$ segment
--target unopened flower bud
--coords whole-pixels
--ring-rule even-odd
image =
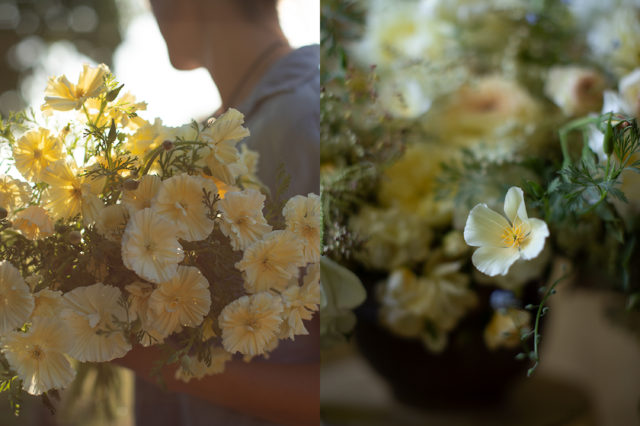
[[[76,245],[80,244],[82,241],[82,236],[80,232],[76,231],[73,231],[68,234],[67,239],[71,244]]]
[[[162,145],[163,147],[166,151],[170,151],[174,146],[173,142],[168,140],[165,140]]]
[[[137,189],[139,185],[139,182],[133,179],[126,179],[123,183],[123,187],[124,189],[129,191],[133,191]]]
[[[608,157],[612,154],[614,148],[613,137],[613,129],[611,123],[611,116],[608,121],[604,137],[603,146],[603,150]]]
[[[1,207],[0,208],[0,220],[6,218],[8,214],[8,212],[5,208]]]

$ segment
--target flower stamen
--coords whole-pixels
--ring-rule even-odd
[[[504,229],[501,237],[503,241],[507,247],[514,247],[519,248],[529,235],[525,232],[522,224],[513,224],[512,226]]]

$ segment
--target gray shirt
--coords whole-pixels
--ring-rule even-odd
[[[275,62],[259,82],[249,97],[237,107],[245,115],[246,125],[252,135],[244,141],[248,147],[259,153],[258,176],[274,195],[279,183],[277,179],[278,168],[283,165],[286,173],[291,179],[290,185],[283,195],[285,199],[295,195],[306,195],[311,192],[319,194],[320,107],[320,72],[319,67],[320,53],[318,44],[297,49]]]

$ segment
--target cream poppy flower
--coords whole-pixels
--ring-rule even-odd
[[[226,362],[230,360],[232,355],[221,347],[216,347],[211,350],[211,363],[209,366],[203,361],[194,356],[190,356],[186,355],[181,358],[179,366],[175,373],[175,378],[184,382],[188,383],[192,378],[201,379],[205,376],[217,374],[224,372]]]
[[[54,225],[47,211],[43,207],[32,205],[23,210],[18,213],[13,221],[13,227],[21,232],[28,240],[38,240],[53,235],[54,231]]]
[[[105,78],[110,72],[107,66],[102,64],[96,67],[91,67],[85,63],[76,85],[70,83],[65,75],[58,77],[51,77],[45,90],[45,103],[41,106],[42,111],[53,110],[66,111],[74,109],[79,109],[87,99],[97,97],[106,91]]]
[[[119,241],[125,229],[129,215],[127,208],[121,204],[114,204],[116,205],[105,206],[100,212],[96,221],[96,229],[100,235],[111,241]]]
[[[293,197],[288,201],[283,209],[282,213],[285,219],[287,229],[302,239],[303,245],[303,251],[304,261],[310,263],[319,262],[320,258],[320,249],[321,221],[322,217],[321,210],[320,197],[315,194],[311,193],[306,197],[299,195]]]
[[[546,223],[540,219],[528,218],[524,202],[523,191],[517,187],[511,187],[507,193],[505,199],[504,207],[506,218],[490,209],[484,204],[479,204],[473,208],[469,214],[464,231],[464,237],[467,245],[480,247],[473,253],[472,262],[478,270],[489,276],[506,275],[512,264],[519,259],[529,260],[538,256],[544,247],[545,240],[550,234]]]
[[[69,337],[66,327],[55,319],[35,321],[26,333],[18,332],[12,332],[3,339],[3,352],[10,366],[17,372],[18,376],[23,382],[23,389],[32,395],[38,395],[53,389],[62,389],[68,386],[75,377],[75,371],[71,365],[65,353],[69,345]]]
[[[0,206],[10,212],[27,204],[28,204],[31,196],[31,187],[25,182],[18,180],[6,175],[0,175]]]
[[[262,210],[264,206],[265,196],[255,190],[251,189],[240,192],[233,192],[226,194],[225,198],[216,202],[216,208],[220,211],[221,217],[219,221],[220,229],[224,235],[230,239],[231,245],[234,250],[243,250],[255,242],[261,239],[264,235],[272,230],[272,228],[265,219]]]
[[[266,353],[279,331],[282,320],[283,306],[280,298],[268,292],[262,292],[248,296],[243,296],[232,302],[223,309],[219,317],[219,322],[222,332],[223,346],[228,352],[233,353],[239,352],[245,355],[253,356]]]
[[[0,335],[3,335],[18,327],[21,327],[29,318],[34,308],[34,299],[28,287],[17,268],[7,261],[0,261]]]
[[[50,185],[45,194],[46,206],[53,214],[55,218],[71,219],[78,214],[82,214],[84,224],[94,223],[104,203],[97,196],[102,192],[105,182],[105,178],[96,178],[85,176],[79,176],[74,164],[60,160],[47,167],[43,173],[42,180]]]
[[[178,266],[177,273],[173,279],[158,285],[151,295],[149,301],[149,306],[152,316],[153,327],[164,337],[176,332],[180,331],[182,326],[194,327],[200,324],[208,313],[211,306],[211,296],[209,290],[209,283],[196,267],[188,266]]]
[[[127,317],[125,308],[119,303],[121,292],[117,287],[97,283],[89,286],[76,288],[63,296],[65,303],[65,308],[62,313],[65,326],[71,336],[71,345],[68,352],[72,357],[82,362],[106,362],[123,356],[130,350],[131,346],[122,330],[117,329],[114,319],[124,322]]]
[[[143,209],[134,214],[130,219],[122,238],[122,257],[124,265],[146,280],[156,283],[168,281],[176,275],[177,265],[184,257],[183,250],[177,239],[175,225],[151,209]]]
[[[255,293],[272,289],[281,291],[286,288],[290,279],[297,276],[299,267],[304,265],[301,243],[295,235],[286,231],[278,230],[266,234],[263,239],[258,241],[247,248],[241,261],[235,264],[236,268],[243,272],[245,280],[245,289],[250,293]]]
[[[215,194],[217,189],[212,181],[182,173],[163,181],[156,196],[152,201],[152,208],[158,213],[169,219],[177,230],[177,237],[189,241],[197,241],[205,239],[213,231],[214,221],[207,217],[208,210],[203,202],[203,189]]]
[[[161,178],[156,175],[145,175],[139,180],[137,188],[133,190],[128,190],[126,189],[123,191],[122,204],[126,206],[129,211],[130,216],[143,209],[151,207],[151,202],[158,192],[162,183]]]
[[[13,154],[15,161],[15,166],[26,179],[36,183],[42,181],[45,168],[54,162],[59,160],[63,157],[62,146],[62,142],[50,133],[48,129],[40,128],[25,133],[16,143],[13,149]]]
[[[280,338],[289,338],[293,340],[295,335],[304,335],[308,334],[303,322],[312,319],[313,313],[318,311],[320,300],[320,268],[319,263],[308,266],[303,286],[299,286],[297,282],[292,283],[288,288],[283,291],[281,295],[283,302],[284,311],[283,316],[284,320],[280,332]]]

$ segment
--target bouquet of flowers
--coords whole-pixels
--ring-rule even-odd
[[[105,65],[84,66],[75,85],[62,75],[48,80],[40,123],[33,112],[15,114],[0,122],[3,173],[13,166],[18,173],[0,176],[0,391],[7,391],[16,410],[21,392],[45,396],[68,386],[73,381],[78,363],[104,363],[124,356],[135,345],[163,345],[167,358],[158,360],[158,371],[166,364],[179,363],[176,376],[183,381],[223,372],[227,361],[239,353],[248,361],[257,356],[266,356],[277,347],[280,340],[307,333],[304,323],[319,309],[320,203],[318,195],[296,196],[282,203],[275,196],[268,201],[255,174],[259,156],[238,143],[250,134],[242,114],[233,108],[205,124],[193,123],[175,128],[164,126],[159,118],[150,123],[136,114],[147,106],[126,93]]]
[[[638,36],[640,8],[624,0],[608,11],[595,4],[577,6],[559,1],[433,1],[327,2],[323,25],[323,119],[322,186],[324,217],[324,254],[362,277],[380,325],[397,336],[421,341],[429,353],[439,353],[472,339],[463,329],[482,323],[481,338],[486,348],[498,356],[500,348],[514,349],[513,356],[531,361],[530,375],[539,362],[540,323],[556,285],[569,276],[592,276],[590,283],[625,293],[628,304],[620,310],[638,311],[640,290],[633,259],[637,258],[640,156],[640,68]],[[570,268],[554,268],[560,259],[569,259]],[[323,287],[340,285],[323,277]]]

